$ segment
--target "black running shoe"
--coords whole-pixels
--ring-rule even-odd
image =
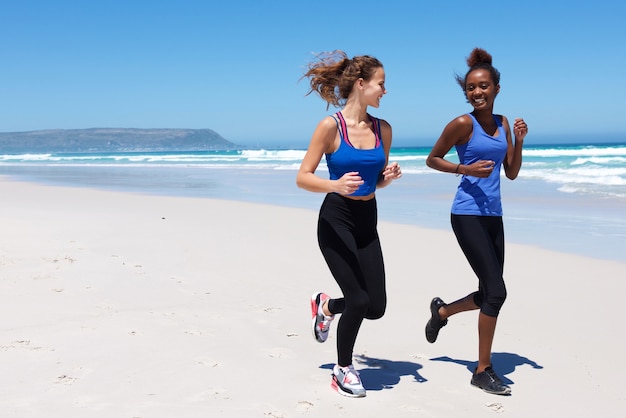
[[[431,315],[431,319],[427,323],[425,328],[425,332],[426,338],[429,343],[434,343],[438,336],[439,330],[447,324],[448,320],[442,320],[438,312],[439,308],[446,305],[440,297],[436,297],[432,299],[430,306]]]
[[[483,372],[479,373],[474,372],[471,381],[471,385],[475,386],[479,388],[488,393],[500,395],[510,395],[511,391],[510,387],[504,384],[501,380],[496,374],[492,367],[487,367]]]

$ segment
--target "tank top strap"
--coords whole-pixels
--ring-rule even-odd
[[[339,134],[342,141],[343,141],[343,137],[344,138],[340,123],[338,119],[337,113],[335,114],[330,116],[336,123]]]
[[[493,136],[486,133],[478,121],[475,117],[475,116],[470,113],[466,113],[471,118],[473,125],[474,130],[478,129],[480,133],[481,132],[490,137],[494,137]],[[497,117],[497,116],[492,114],[492,116],[496,124],[498,130],[498,134],[506,135],[504,132],[502,124],[502,119]]]
[[[341,110],[334,115],[337,115],[338,121],[338,126],[340,134],[340,138],[346,143],[352,147],[352,145],[349,139],[348,134],[347,126],[344,118],[341,112]]]
[[[379,147],[381,142],[381,136],[380,119],[372,116],[368,114],[369,117],[372,122],[374,132],[376,141],[375,148]]]
[[[353,147],[349,139],[347,125],[343,116],[340,111],[331,116],[335,121],[337,125],[339,132],[341,140],[350,146]],[[373,126],[373,132],[375,136],[375,148],[378,148],[381,144],[382,140],[381,135],[380,119],[372,116],[368,114]]]

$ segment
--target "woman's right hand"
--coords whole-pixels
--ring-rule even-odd
[[[357,191],[357,190],[364,182],[360,176],[358,172],[347,172],[342,177],[335,181],[335,191],[340,194],[345,195],[350,195]]]
[[[480,160],[469,165],[464,165],[462,174],[477,177],[484,178],[489,177],[493,171],[495,167],[495,162],[491,160]]]

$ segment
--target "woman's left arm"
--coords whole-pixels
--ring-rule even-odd
[[[508,120],[503,115],[503,125],[505,128],[507,139],[507,154],[504,162],[504,166],[506,177],[512,180],[517,179],[522,163],[522,154],[523,142],[528,130],[527,124],[525,122],[522,118],[516,118],[514,122],[513,128],[514,144],[511,138],[512,136]]]
[[[402,176],[401,170],[399,164],[396,162],[388,163],[392,140],[392,129],[390,124],[384,120],[381,119],[381,133],[386,162],[385,166],[377,183],[377,188],[383,188],[390,184],[393,180],[398,179]]]

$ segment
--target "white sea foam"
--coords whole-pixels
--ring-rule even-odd
[[[75,167],[121,167],[134,168],[149,167],[158,168],[173,167],[193,169],[237,169],[246,171],[250,169],[267,169],[291,171],[297,170],[306,152],[304,149],[246,149],[227,151],[169,152],[61,153],[6,155],[0,155],[0,165],[31,165]],[[600,190],[610,196],[623,196],[626,192],[626,145],[547,146],[527,146],[523,151],[523,165],[519,177],[561,185],[559,190],[565,193],[570,193],[574,185],[578,185],[575,189],[580,193],[587,193],[593,189],[593,185],[606,186]],[[425,148],[392,148],[389,160],[399,162],[405,175],[428,175],[439,173],[426,166],[425,161],[431,149]],[[453,148],[444,158],[454,162],[459,161]],[[322,174],[325,170],[325,159],[323,156],[317,171]]]
[[[611,157],[580,157],[573,161],[571,165],[580,165],[589,163],[602,165],[603,164],[626,164],[626,157],[609,156]]]
[[[601,156],[626,156],[626,146],[571,146],[573,147],[543,148],[528,148],[523,151],[523,156],[534,157],[560,157],[564,156],[569,157],[584,156],[582,157]]]

